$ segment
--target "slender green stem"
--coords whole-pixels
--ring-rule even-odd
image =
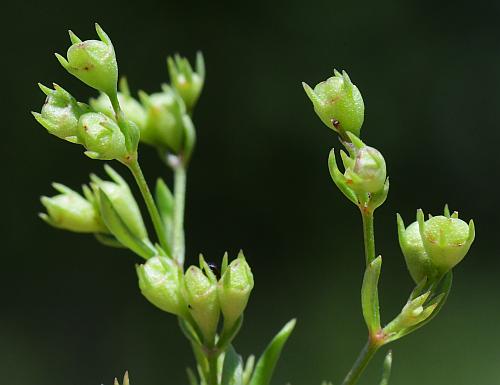
[[[360,208],[363,222],[364,243],[366,264],[367,266],[376,258],[375,251],[374,226],[374,221],[373,212],[362,207]]]
[[[174,203],[173,224],[172,247],[172,255],[181,267],[183,265],[185,256],[185,247],[184,224],[185,192],[186,194],[186,169],[182,163],[180,163],[173,169],[174,173]]]
[[[361,375],[376,352],[380,345],[374,343],[372,339],[370,338],[363,348],[351,369],[343,381],[342,385],[353,385],[357,383]],[[362,204],[360,208],[363,224],[364,243],[366,264],[368,266],[375,258],[374,220],[372,211],[366,208],[366,205]]]
[[[118,117],[122,112],[121,107],[116,93],[111,95],[108,94],[108,98],[109,98],[118,121]]]
[[[218,367],[217,369],[218,354],[212,354],[207,357],[209,366],[209,371],[207,381],[207,385],[218,385]]]
[[[363,372],[374,355],[378,351],[379,345],[374,344],[370,339],[363,348],[351,369],[343,381],[342,385],[352,385],[356,384]]]
[[[135,159],[129,164],[127,164],[133,175],[144,199],[156,232],[159,242],[161,246],[167,254],[170,254],[170,250],[162,221],[160,215],[141,169],[137,159]]]

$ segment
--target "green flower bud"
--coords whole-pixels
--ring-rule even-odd
[[[179,55],[175,55],[174,58],[170,57],[167,58],[168,71],[173,85],[183,100],[186,106],[188,111],[192,111],[201,93],[204,84],[205,74],[205,68],[203,56],[199,51],[196,58],[196,73],[192,68],[188,60]]]
[[[75,191],[61,184],[54,183],[53,186],[60,194],[50,198],[45,196],[41,197],[41,201],[48,213],[39,213],[40,218],[49,224],[58,228],[81,233],[107,233],[108,231],[100,219],[99,215],[92,203],[88,201],[82,196]]]
[[[121,109],[124,114],[125,119],[132,121],[140,128],[145,126],[147,116],[144,107],[134,98],[130,94],[128,90],[128,86],[125,79],[121,79],[120,84],[122,91],[118,93],[118,99]],[[116,116],[109,97],[106,94],[102,93],[96,98],[91,98],[89,102],[90,106],[97,112],[100,112],[115,120]]]
[[[231,262],[229,266],[225,270],[218,284],[218,293],[220,305],[224,318],[225,327],[231,327],[243,313],[247,305],[249,297],[254,285],[254,279],[250,267],[241,251],[237,259]]]
[[[40,89],[48,96],[42,108],[41,113],[32,112],[34,116],[39,123],[46,128],[49,133],[67,141],[74,143],[79,143],[77,130],[79,117],[85,113],[90,111],[90,108],[85,104],[77,102],[75,98],[69,93],[61,87],[54,83],[54,90],[39,84]]]
[[[99,193],[101,189],[111,202],[114,208],[122,220],[136,237],[140,239],[148,239],[147,233],[141,213],[137,203],[126,181],[115,171],[109,165],[105,165],[105,171],[113,181],[106,181],[101,179],[95,175],[91,174],[91,185],[96,200],[100,206]]]
[[[417,211],[417,220],[405,229],[401,218],[398,214],[398,223],[399,241],[410,273],[415,282],[420,282],[426,277],[431,281],[442,276],[459,263],[466,255],[475,237],[475,229],[472,219],[468,224],[458,218],[458,213],[448,216],[438,216],[432,217],[425,221],[422,210]]]
[[[182,272],[172,259],[160,256],[151,258],[144,264],[136,267],[139,280],[139,286],[142,293],[152,304],[164,311],[180,316],[184,316],[187,308],[180,290],[181,284]]]
[[[335,75],[315,86],[314,91],[307,83],[302,83],[305,91],[312,102],[316,113],[325,125],[339,133],[344,137],[346,132],[351,132],[358,137],[364,120],[364,105],[362,97],[357,87],[353,84],[345,71],[342,74],[335,70]]]
[[[194,130],[190,117],[187,115],[185,105],[181,97],[169,86],[163,85],[163,92],[150,95],[149,96],[143,92],[139,93],[142,104],[145,106],[147,115],[146,124],[141,129],[141,140],[146,143],[162,149],[167,149],[175,153],[179,153],[184,149],[189,133]]]
[[[201,269],[195,266],[190,266],[186,272],[184,277],[185,287],[185,299],[188,305],[188,308],[193,318],[202,332],[205,342],[210,343],[214,340],[220,313],[220,308],[217,293],[217,284],[206,276]]]
[[[93,159],[108,160],[116,159],[117,160],[124,160],[129,156],[129,152],[126,147],[125,138],[120,128],[114,120],[103,114],[91,112],[81,116],[78,123],[78,136],[87,150],[85,154]]]
[[[82,42],[73,32],[69,31],[71,42],[74,44],[67,50],[67,59],[57,53],[56,55],[59,61],[66,70],[86,84],[96,89],[109,95],[110,97],[116,95],[118,74],[118,68],[114,49],[111,40],[97,23],[95,27],[100,40],[87,40]]]

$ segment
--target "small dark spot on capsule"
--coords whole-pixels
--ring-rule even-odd
[[[340,126],[340,122],[336,119],[331,119],[332,125],[336,128],[338,128]]]

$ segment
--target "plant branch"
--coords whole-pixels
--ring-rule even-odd
[[[374,260],[376,256],[375,249],[374,226],[374,222],[373,211],[372,211],[365,207],[360,205],[360,209],[362,217],[363,224],[364,242],[365,255],[366,265],[367,266]]]
[[[364,346],[354,364],[342,383],[342,385],[352,385],[356,384],[360,377],[380,346],[369,339],[365,346]]]
[[[170,255],[170,250],[167,239],[163,224],[159,213],[151,193],[137,159],[134,159],[131,163],[127,165],[134,177],[143,197],[145,202],[156,232],[159,242],[161,246],[168,255]]]
[[[183,267],[185,256],[185,246],[184,223],[185,196],[186,190],[186,168],[181,162],[173,168],[174,174],[174,202],[173,225],[172,248],[172,255],[179,265]]]
[[[218,369],[217,365],[218,359],[218,354],[209,354],[208,356],[207,354],[208,366],[208,372],[207,385],[218,385]]]

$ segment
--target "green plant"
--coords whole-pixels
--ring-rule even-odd
[[[244,362],[232,344],[243,323],[243,317],[254,283],[253,274],[242,252],[230,262],[227,252],[222,258],[220,272],[200,255],[198,264],[185,268],[184,212],[187,172],[196,139],[193,112],[204,85],[205,71],[203,56],[198,53],[194,71],[188,60],[178,55],[166,59],[171,83],[162,85],[160,92],[149,94],[139,91],[139,100],[133,97],[124,78],[118,82],[118,67],[113,45],[107,34],[96,24],[99,40],[82,41],[70,30],[71,45],[66,58],[57,54],[58,60],[67,71],[101,93],[87,104],[78,101],[67,91],[55,84],[53,89],[39,85],[47,97],[40,113],[33,113],[34,117],[51,134],[69,142],[83,146],[85,155],[93,159],[117,161],[131,172],[140,191],[155,232],[156,240],[150,237],[140,209],[127,182],[108,164],[104,168],[109,179],[103,179],[92,173],[81,194],[57,182],[52,185],[60,194],[40,199],[47,212],[39,214],[43,220],[56,228],[93,235],[103,245],[128,249],[145,260],[137,266],[138,286],[144,297],[156,307],[177,317],[180,328],[191,345],[196,362],[196,370],[188,369],[189,385],[269,385],[279,356],[295,325],[295,320],[288,322],[271,341],[256,363],[252,355]],[[385,160],[380,151],[365,144],[360,138],[364,115],[364,104],[361,94],[345,72],[335,72],[334,76],[312,88],[304,83],[304,88],[322,122],[336,133],[347,152],[340,150],[344,173],[338,167],[334,149],[330,153],[328,164],[333,181],[344,195],[360,210],[363,226],[366,267],[361,292],[362,313],[368,329],[368,341],[344,380],[343,385],[355,384],[374,355],[381,347],[419,329],[439,313],[451,290],[453,268],[465,257],[475,237],[473,220],[467,224],[445,206],[444,214],[425,219],[422,210],[417,210],[417,220],[406,228],[399,214],[397,220],[400,246],[415,286],[400,313],[383,327],[379,309],[378,284],[383,258],[375,252],[374,211],[386,201],[389,189]],[[173,175],[173,192],[160,177],[152,195],[141,168],[138,149],[141,142],[153,148]],[[381,385],[388,385],[392,362],[392,352],[385,357]],[[122,385],[130,383],[126,372]]]
[[[139,287],[143,295],[155,306],[178,317],[180,328],[191,344],[196,362],[196,371],[187,370],[190,385],[268,385],[283,347],[294,327],[295,320],[288,322],[269,344],[254,366],[254,355],[244,362],[232,344],[243,323],[243,314],[254,284],[252,272],[242,252],[230,263],[227,252],[222,259],[220,274],[200,254],[198,266],[193,265],[185,269],[184,212],[187,170],[195,144],[196,131],[192,119],[194,109],[204,85],[205,71],[203,56],[198,52],[194,71],[188,60],[178,55],[166,59],[172,85],[163,84],[160,92],[149,95],[141,91],[138,100],[133,97],[125,78],[121,79],[118,87],[118,67],[113,45],[107,34],[96,23],[96,30],[100,40],[80,40],[72,31],[68,32],[72,43],[65,57],[55,54],[66,71],[101,93],[87,104],[78,101],[67,91],[55,84],[53,89],[39,85],[47,97],[40,113],[33,113],[36,120],[52,134],[69,142],[83,146],[88,157],[101,160],[116,160],[131,172],[142,195],[155,231],[157,242],[149,236],[138,205],[126,181],[109,164],[104,167],[110,181],[91,174],[89,185],[84,185],[81,194],[61,184],[53,184],[59,195],[40,198],[47,211],[39,216],[53,227],[76,232],[93,234],[103,245],[128,249],[145,260],[137,269]],[[139,162],[139,142],[152,146],[173,174],[173,192],[161,178],[157,180],[154,197],[148,186]],[[129,384],[127,373],[122,384]]]
[[[406,228],[398,213],[397,218],[400,245],[409,271],[416,285],[399,315],[382,327],[379,306],[378,284],[382,262],[382,257],[376,253],[374,230],[374,211],[385,202],[389,189],[389,180],[386,174],[386,164],[383,156],[378,150],[365,144],[360,138],[361,127],[364,119],[364,104],[360,93],[345,71],[341,73],[335,70],[334,76],[320,83],[313,89],[304,82],[303,87],[321,121],[338,134],[341,142],[348,152],[340,151],[344,172],[339,170],[334,149],[329,154],[328,165],[332,179],[341,192],[359,209],[362,218],[364,238],[366,268],[361,290],[362,313],[368,329],[368,340],[351,369],[343,381],[343,385],[355,384],[374,355],[381,347],[419,329],[437,315],[446,301],[452,286],[452,268],[464,258],[474,240],[475,234],[474,224],[472,220],[468,224],[458,218],[458,212],[451,213],[446,205],[444,215],[432,216],[426,221],[422,210],[417,210],[417,220]],[[389,352],[384,363],[384,372],[381,385],[388,385],[393,354]]]

